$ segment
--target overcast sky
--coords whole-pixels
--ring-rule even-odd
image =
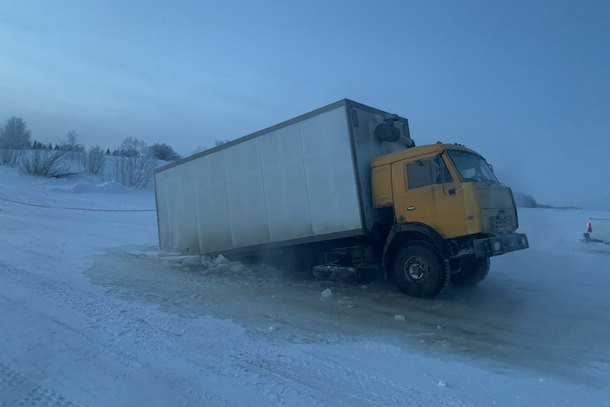
[[[6,0],[0,3],[0,121],[16,115],[27,121],[35,140],[55,143],[71,129],[77,132],[82,144],[114,148],[128,135],[149,142],[168,142],[184,156],[217,140],[237,138],[346,97],[409,118],[415,142],[460,142],[480,152],[493,164],[501,180],[545,203],[610,208],[610,1],[272,1],[48,1]]]

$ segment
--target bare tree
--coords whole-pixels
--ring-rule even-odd
[[[16,150],[0,149],[0,164],[5,165],[11,166],[15,167],[19,161],[20,157],[27,150]]]
[[[172,147],[164,143],[156,143],[151,145],[148,150],[150,157],[155,159],[167,161],[175,161],[181,158],[174,150]]]
[[[64,158],[65,152],[61,151],[37,150],[33,150],[27,152],[21,156],[20,163],[21,170],[27,174],[36,176],[51,177],[58,177],[66,175],[67,170]]]
[[[143,188],[147,186],[152,179],[154,167],[154,161],[149,157],[117,157],[115,160],[113,179],[126,186],[138,188]]]
[[[24,120],[17,117],[12,117],[7,120],[5,124],[0,131],[0,149],[9,149],[18,150],[30,148],[31,142],[31,134]]]
[[[146,155],[147,146],[145,142],[136,138],[132,137],[127,137],[122,143],[118,150],[117,155],[125,157],[141,157]]]
[[[104,151],[100,146],[96,146],[91,148],[87,154],[86,163],[86,168],[89,173],[96,175],[101,173],[104,167],[105,161],[105,156]]]
[[[84,145],[78,143],[78,134],[74,131],[70,131],[64,136],[64,140],[60,142],[60,149],[66,151],[81,152],[85,151]]]

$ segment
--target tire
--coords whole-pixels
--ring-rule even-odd
[[[402,248],[395,256],[393,266],[393,272],[394,280],[401,292],[410,296],[430,299],[435,297],[447,286],[450,276],[450,272],[447,264],[435,247],[425,242],[410,242]]]
[[[479,283],[488,275],[490,268],[490,258],[471,258],[462,261],[460,272],[452,275],[451,282],[455,284],[473,286]]]

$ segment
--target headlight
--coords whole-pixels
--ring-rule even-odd
[[[502,250],[502,243],[499,241],[497,241],[493,243],[493,250],[496,252],[498,252]]]

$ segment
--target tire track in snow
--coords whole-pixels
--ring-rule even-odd
[[[155,355],[163,355],[168,349],[162,345],[170,345],[183,336],[184,332],[164,318],[160,318],[153,313],[146,313],[137,319],[132,317],[142,312],[142,308],[114,300],[101,301],[90,293],[82,292],[66,283],[13,267],[0,262],[0,276],[4,282],[9,279],[15,283],[27,287],[28,291],[38,297],[42,298],[49,307],[43,310],[29,307],[29,311],[40,315],[59,327],[62,331],[61,335],[68,335],[72,338],[64,338],[67,342],[82,344],[86,349],[79,356],[92,366],[104,366],[108,358],[122,367],[122,376],[135,376],[155,368],[158,361]],[[161,373],[165,381],[184,398],[184,404],[204,401],[220,405],[230,404],[228,400],[209,390],[200,388],[195,393],[182,376],[166,371]],[[3,297],[21,307],[29,305],[4,294]],[[214,369],[215,365],[209,366],[192,364],[191,368],[197,370]],[[67,323],[52,315],[57,313],[71,321]],[[216,374],[223,374],[222,370],[216,369]],[[137,354],[131,350],[136,348]]]
[[[459,407],[472,405],[458,399],[430,393],[418,388],[372,374],[367,374],[365,370],[352,368],[331,356],[326,354],[325,350],[320,347],[320,353],[309,350],[301,350],[298,361],[279,351],[270,352],[266,350],[245,351],[233,356],[237,358],[245,370],[258,373],[263,376],[271,375],[283,384],[282,389],[278,390],[279,395],[294,389],[296,384],[302,393],[308,394],[316,401],[315,394],[321,393],[332,396],[331,400],[326,399],[322,404],[352,406],[356,405],[377,406],[400,405],[416,405],[420,404],[450,407]],[[344,387],[337,389],[336,377],[349,378],[349,387]]]
[[[24,407],[75,407],[79,405],[72,402],[62,395],[49,388],[38,385],[32,380],[16,371],[0,361],[0,407],[11,407],[15,406]]]
[[[48,310],[31,310],[49,318],[52,322],[97,351],[82,355],[92,364],[102,364],[107,356],[128,368],[127,376],[133,375],[135,371],[155,369],[163,357],[174,360],[182,360],[184,372],[161,372],[163,379],[184,396],[184,404],[205,402],[216,405],[232,405],[234,401],[218,395],[228,392],[217,392],[212,389],[250,384],[248,392],[261,404],[282,404],[286,402],[301,404],[305,399],[309,405],[320,399],[320,395],[312,396],[311,389],[301,389],[291,376],[280,378],[270,370],[253,372],[248,365],[228,356],[232,349],[246,349],[251,340],[232,324],[219,320],[220,325],[226,329],[226,333],[221,332],[209,337],[199,332],[189,330],[189,325],[173,315],[168,316],[159,312],[147,312],[140,306],[106,296],[95,295],[82,291],[66,282],[0,263],[0,267],[4,270],[0,275],[4,279],[8,278],[61,309],[60,316],[76,313],[81,324],[75,327],[52,316]],[[130,351],[135,345],[138,350],[137,355]],[[189,371],[191,379],[185,381],[185,377]]]

